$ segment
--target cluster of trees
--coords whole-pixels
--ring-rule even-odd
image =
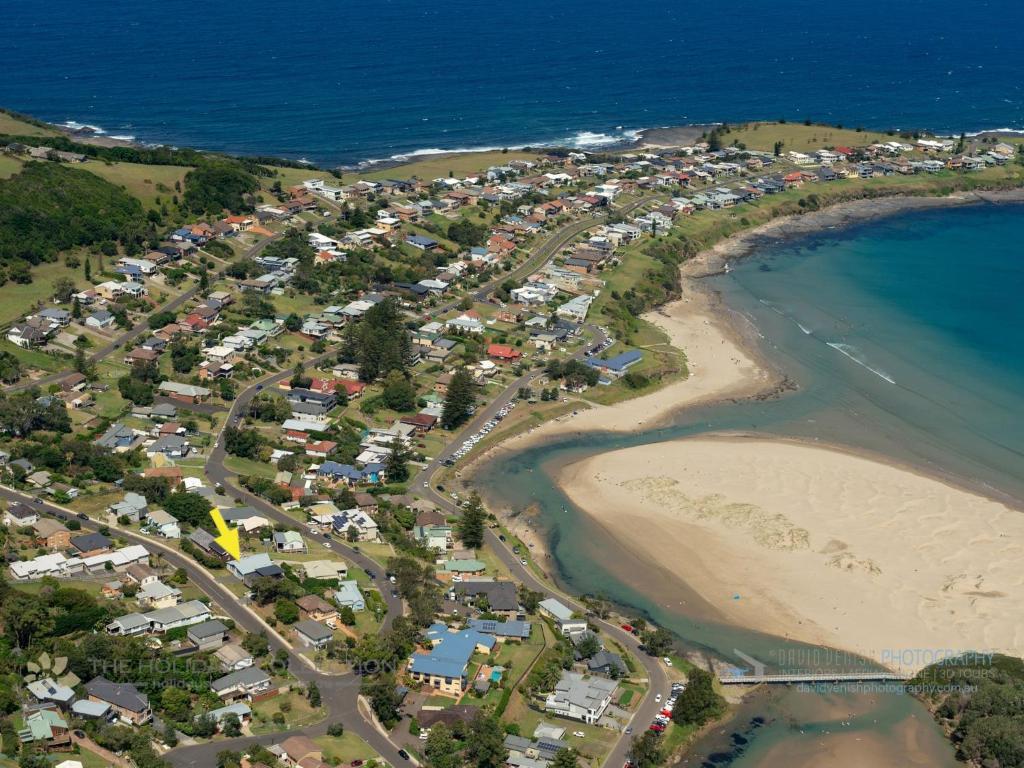
[[[21,378],[22,370],[20,362],[16,356],[9,352],[5,351],[0,351],[0,381],[6,384],[11,384],[15,383]]]
[[[185,208],[194,215],[220,215],[226,210],[234,212],[252,210],[255,200],[254,196],[259,188],[259,182],[252,174],[233,161],[206,161],[186,174],[183,201]]]
[[[700,727],[722,715],[726,709],[726,701],[714,690],[712,674],[701,668],[694,668],[688,671],[688,680],[686,688],[679,695],[672,713],[672,721],[684,725],[693,725]]]
[[[1004,767],[1024,765],[1024,660],[1002,655],[969,654],[926,667],[909,684],[910,689],[926,700],[956,747],[958,758],[971,765]]]
[[[250,401],[248,416],[265,422],[279,423],[291,417],[291,409],[284,397],[270,392],[262,392]]]
[[[407,555],[402,555],[388,559],[388,570],[395,576],[397,589],[402,598],[407,601],[409,608],[409,619],[416,627],[426,627],[434,621],[434,617],[440,610],[442,603],[442,593],[434,578],[433,566],[421,562],[415,558]]]
[[[15,437],[24,438],[37,431],[46,431],[66,433],[71,432],[71,421],[63,402],[57,399],[44,403],[37,402],[40,392],[33,390],[9,395],[0,394],[0,433]]]
[[[121,479],[127,469],[129,456],[125,454],[115,454],[91,441],[78,436],[65,435],[59,436],[47,434],[39,439],[28,439],[20,441],[16,444],[14,453],[20,458],[27,458],[34,466],[67,476],[79,481],[94,479],[104,482],[113,482]]]
[[[146,238],[154,234],[146,220],[141,203],[119,187],[91,173],[55,163],[28,162],[20,173],[0,181],[0,263],[3,281],[32,282],[28,265],[55,260],[58,253],[67,249],[119,242],[128,250],[137,252]]]
[[[460,218],[449,225],[447,231],[447,236],[449,240],[465,247],[480,246],[485,240],[489,231],[488,227],[482,223],[474,223],[464,218]]]
[[[441,426],[446,429],[451,430],[456,428],[468,421],[474,411],[476,399],[475,385],[467,368],[461,367],[454,372],[448,387],[441,417]]]
[[[224,430],[225,449],[228,454],[249,459],[257,459],[266,443],[266,439],[257,429],[239,428],[229,426]]]
[[[339,358],[342,362],[356,363],[359,367],[360,381],[371,382],[394,371],[407,374],[412,353],[411,338],[397,304],[393,299],[387,299],[370,308],[359,322],[349,324],[346,328]]]
[[[468,765],[480,768],[497,768],[503,764],[509,753],[504,746],[504,731],[498,717],[481,708],[468,723],[457,722],[450,728],[442,723],[433,726],[423,748],[429,768],[460,768]],[[555,761],[557,768],[570,768],[576,762],[568,763],[563,757],[562,762]]]
[[[552,359],[545,365],[545,372],[551,380],[564,380],[568,389],[578,389],[583,386],[594,386],[598,383],[599,373],[597,369],[578,360],[571,359],[564,362],[556,359]]]

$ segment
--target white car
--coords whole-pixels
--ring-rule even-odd
[[[655,699],[656,702],[661,702],[662,698],[662,695],[660,694],[656,694]]]
[[[672,667],[673,665],[671,659],[668,657],[664,657],[663,660],[666,665],[667,666]]]
[[[581,731],[574,731],[572,735],[578,738],[585,738],[585,733]]]
[[[521,565],[526,566],[527,566],[527,560],[525,559],[521,559],[520,561]]]

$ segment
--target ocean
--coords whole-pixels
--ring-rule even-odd
[[[802,118],[876,128],[921,128],[950,132],[1024,127],[1021,28],[1024,6],[1013,0],[989,0],[965,5],[947,0],[864,0],[856,5],[798,0],[718,4],[649,0],[625,4],[608,0],[522,0],[514,3],[317,0],[286,6],[265,0],[244,3],[147,2],[52,0],[44,6],[17,2],[6,7],[0,33],[0,105],[54,122],[93,125],[113,136],[237,153],[274,155],[329,164],[345,164],[443,150],[559,143],[594,149],[635,137],[640,129],[726,120]]]
[[[548,533],[560,580],[573,591],[597,593],[644,612],[676,633],[687,647],[742,665],[736,647],[760,659],[779,658],[779,652],[828,659],[819,649],[722,623],[708,600],[620,547],[608,534],[569,502],[549,478],[559,466],[598,452],[717,431],[741,431],[821,440],[892,457],[994,495],[1024,499],[1024,359],[1018,350],[1024,332],[1024,307],[1017,296],[1024,281],[1024,253],[1020,245],[1024,205],[975,206],[915,212],[820,233],[761,249],[725,274],[708,280],[741,322],[750,322],[761,335],[762,352],[798,383],[798,391],[775,400],[723,404],[687,410],[666,427],[623,435],[568,436],[487,462],[473,479],[490,501],[512,509],[539,508],[538,523]],[[825,732],[840,733],[851,712],[861,712],[853,738],[865,738],[890,759],[875,764],[906,764],[907,728],[929,726],[915,737],[931,766],[952,764],[949,751],[925,710],[907,696],[880,694],[787,695],[759,697],[741,706],[739,720],[723,735],[717,731],[700,742],[691,765],[716,755],[713,765],[760,766],[788,765],[786,754],[810,751]],[[753,718],[764,718],[765,726],[745,727]],[[744,740],[737,751],[732,729]],[[793,722],[817,724],[794,729]]]

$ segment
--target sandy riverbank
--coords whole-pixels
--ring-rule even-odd
[[[1024,517],[1004,505],[891,464],[816,445],[761,439],[703,437],[612,452],[566,468],[558,480],[574,503],[609,529],[626,547],[676,575],[705,598],[729,622],[809,642],[847,649],[881,660],[885,649],[924,648],[997,649],[1020,655],[1024,641],[1024,592],[1024,577],[1014,576],[1012,562],[1020,556]],[[686,351],[692,376],[651,394],[612,406],[598,406],[547,424],[501,446],[498,450],[517,450],[564,434],[649,429],[685,407],[727,399],[772,395],[785,380],[758,356],[750,337],[757,331],[743,325],[694,278],[720,271],[726,260],[742,257],[773,241],[907,211],[980,202],[1016,202],[1024,198],[1020,190],[939,198],[893,198],[849,202],[807,215],[777,220],[724,241],[684,266],[684,298],[646,316],[668,333],[672,344]],[[541,551],[544,539],[521,517],[518,526]]]
[[[998,503],[889,464],[833,449],[762,438],[701,437],[638,447],[599,455],[566,467],[557,479],[572,501],[606,527],[626,547],[673,573],[697,591],[730,622],[795,639],[851,650],[895,668],[889,649],[993,649],[1019,655],[1024,649],[1024,580],[1017,566],[1024,552],[1024,515]],[[908,658],[903,668],[920,666]]]

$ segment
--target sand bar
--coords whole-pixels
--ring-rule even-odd
[[[907,649],[995,650],[1020,655],[1024,641],[1024,576],[1018,567],[1024,552],[1024,516],[1004,505],[886,463],[832,449],[767,439],[700,437],[610,452],[568,466],[557,479],[574,503],[594,517],[632,551],[645,553],[652,563],[670,570],[702,595],[732,623],[799,640],[850,650],[902,671],[918,669],[924,654],[906,654]]]

